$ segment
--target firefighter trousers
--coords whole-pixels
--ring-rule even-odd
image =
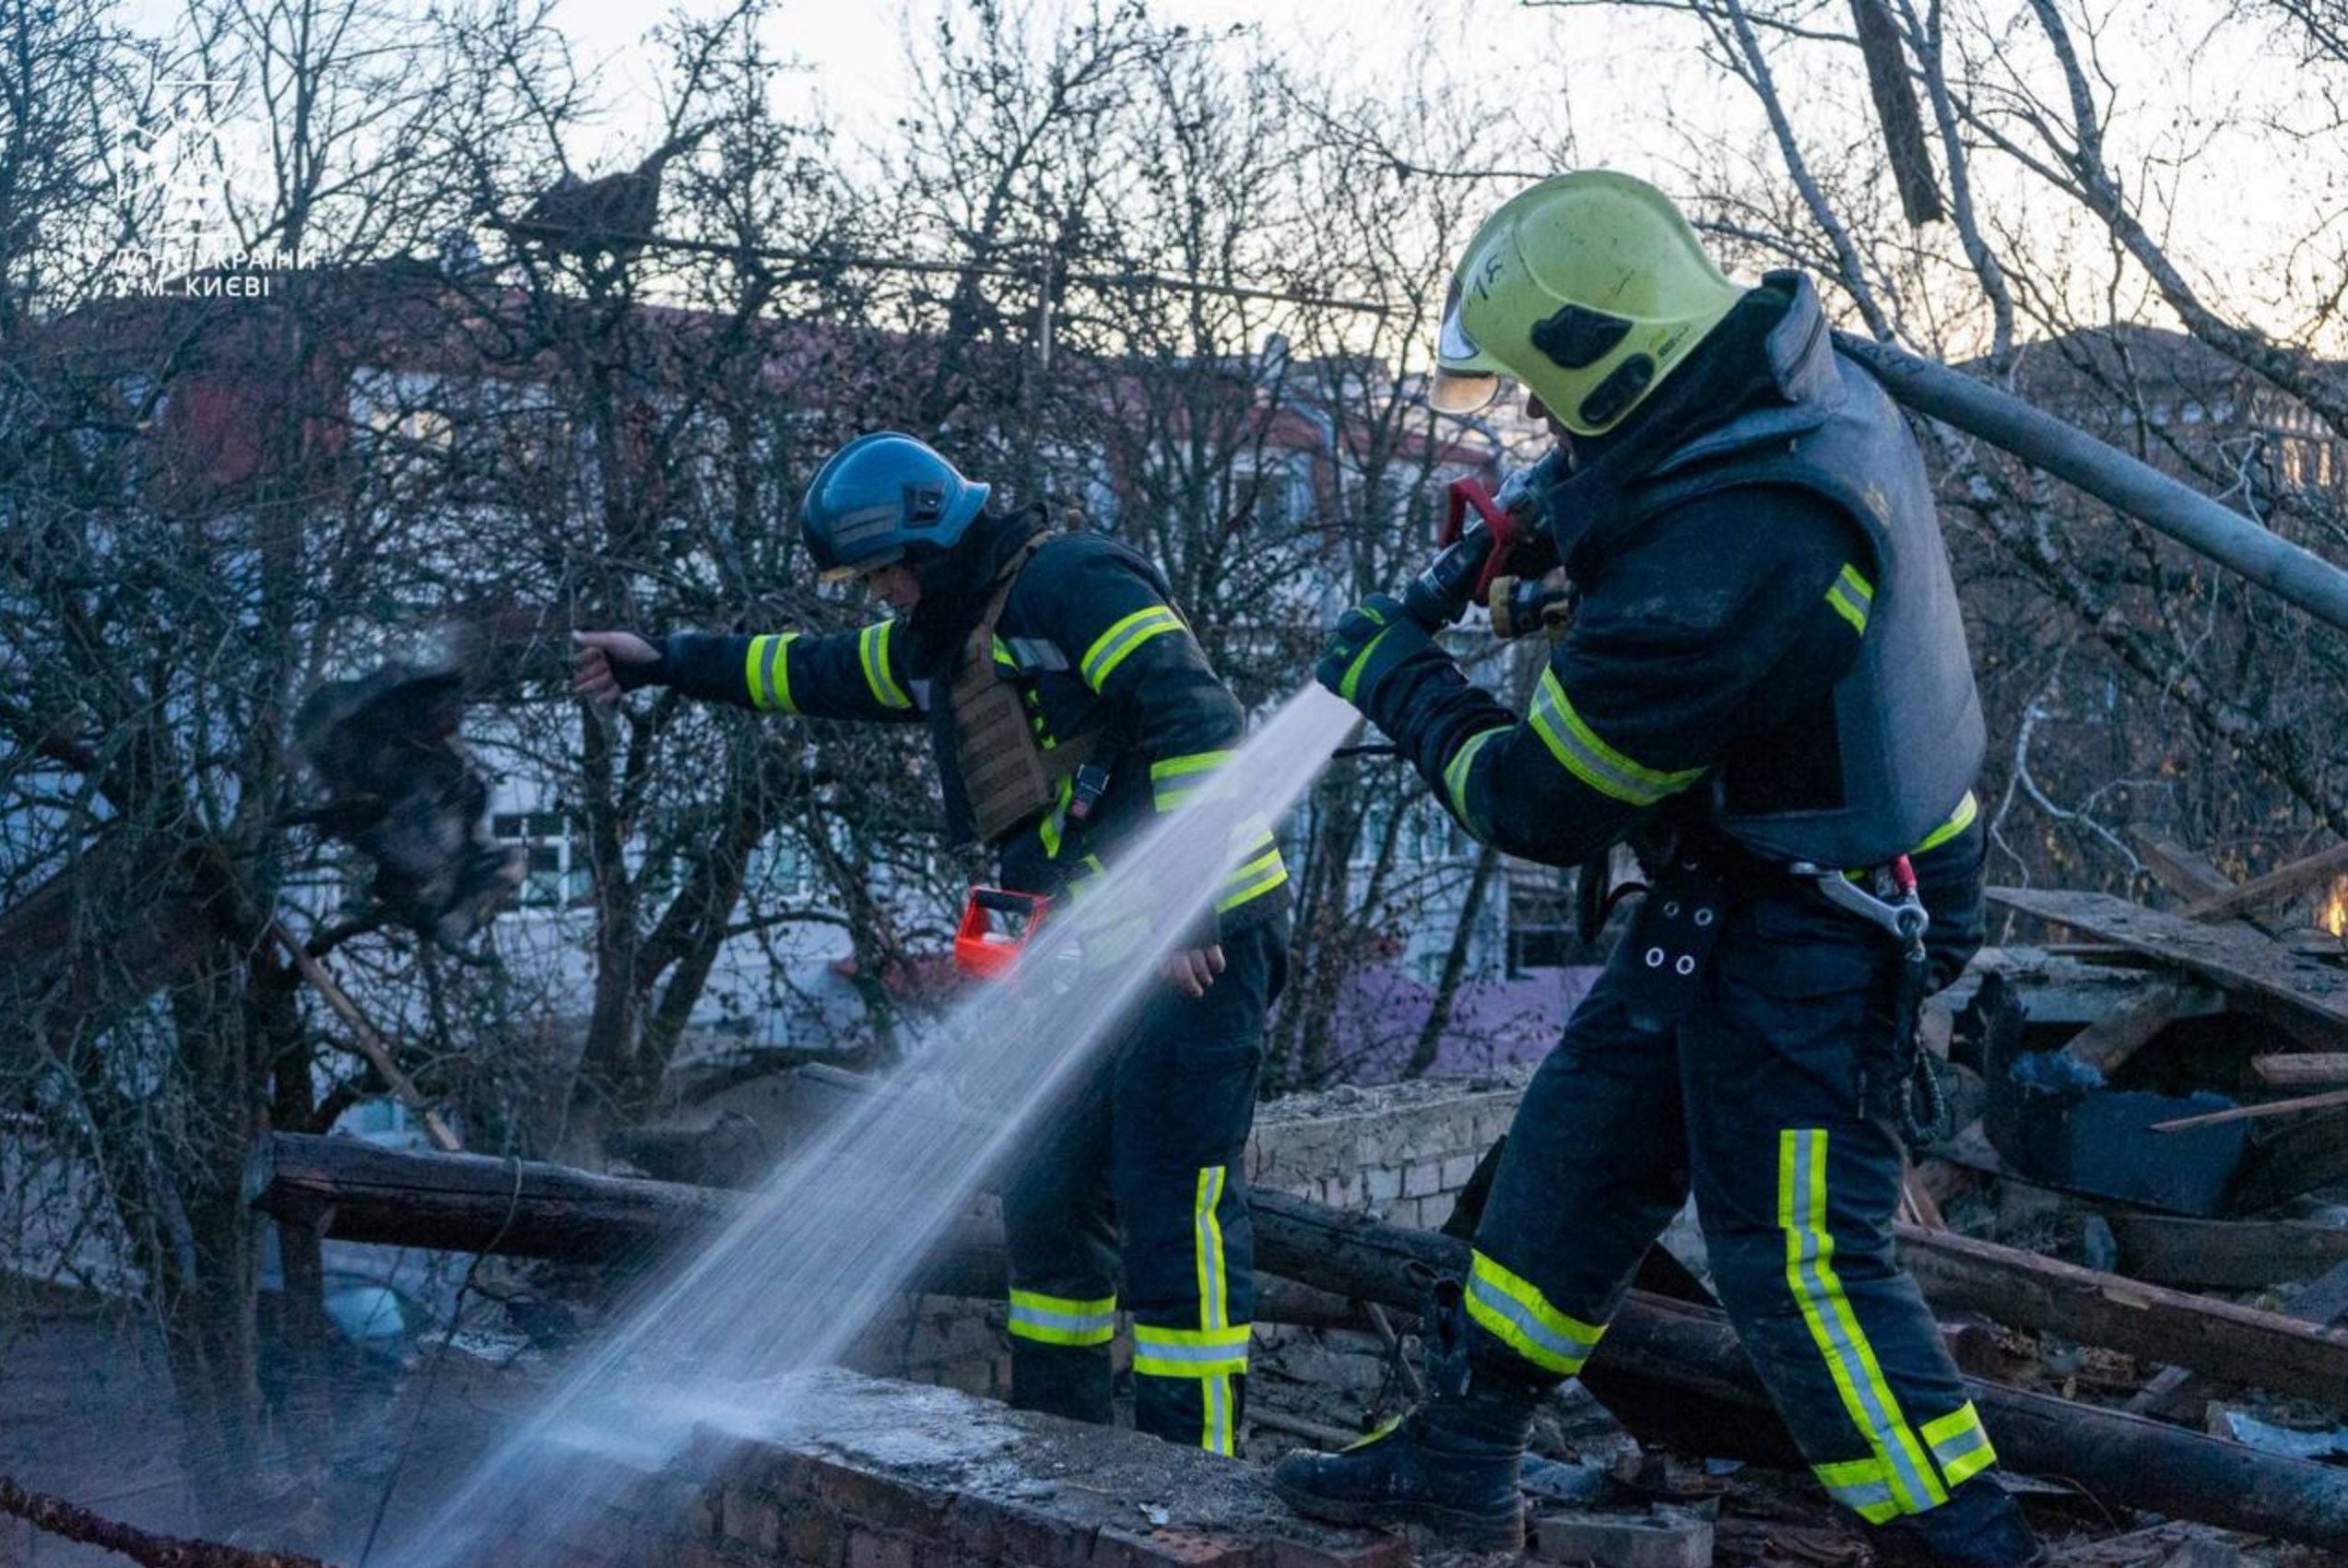
[[[1693,1191],[1717,1291],[1783,1420],[1830,1495],[1871,1524],[1929,1512],[1994,1463],[1994,1454],[1927,1305],[1894,1255],[1892,1227],[1906,1161],[1894,1119],[1904,1067],[1891,1018],[1899,960],[1889,937],[1790,878],[1732,881],[1716,949],[1675,1025],[1640,1028],[1626,1003],[1646,948],[1625,940],[1531,1082],[1509,1134],[1475,1241],[1466,1296],[1479,1355],[1552,1378],[1575,1373],[1597,1344],[1646,1249]],[[1981,943],[1979,829],[1928,856],[1940,875],[1921,889],[1931,919],[1929,985],[1944,985]]]
[[[1242,1164],[1259,1078],[1265,1014],[1285,979],[1286,923],[1271,920],[1224,939],[1226,968],[1200,999],[1157,985],[1118,1041],[1041,1124],[1037,1140],[1007,1180],[1003,1197],[1011,1284],[1012,1403],[1099,1423],[1111,1420],[1111,1343],[1120,1305],[1132,1317],[1135,1425],[1173,1442],[1233,1453],[1246,1369],[1253,1300],[1252,1241]]]

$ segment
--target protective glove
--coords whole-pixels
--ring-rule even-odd
[[[1381,710],[1380,689],[1395,671],[1419,654],[1443,657],[1427,631],[1407,614],[1397,596],[1380,594],[1348,611],[1337,622],[1330,642],[1316,666],[1316,678],[1391,736],[1395,729]]]
[[[655,643],[631,632],[612,631],[573,631],[574,694],[602,703],[615,702],[620,694],[667,680],[670,671],[666,643]]]

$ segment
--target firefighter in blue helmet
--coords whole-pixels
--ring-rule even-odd
[[[1537,1400],[1592,1355],[1646,1247],[1693,1192],[1717,1290],[1777,1409],[1827,1493],[1868,1524],[1887,1559],[2000,1567],[2033,1561],[2036,1542],[1994,1477],[1995,1452],[1924,1303],[1892,1253],[1917,1004],[1979,946],[1982,840],[1971,787],[1984,755],[1984,722],[1920,450],[1881,390],[1835,353],[1810,281],[1787,272],[1741,289],[1721,276],[1668,199],[1626,176],[1593,171],[1548,179],[1507,203],[1469,242],[1443,323],[1434,401],[1465,410],[1515,379],[1560,441],[1532,507],[1575,604],[1525,716],[1470,685],[1400,600],[1378,596],[1343,617],[1317,674],[1395,740],[1466,830],[1506,853],[1555,865],[1578,865],[1628,838],[1652,883],[1632,928],[1521,1102],[1475,1233],[1470,1273],[1428,1331],[1445,1348],[1426,1398],[1388,1434],[1336,1456],[1291,1456],[1275,1472],[1277,1488],[1300,1511],[1343,1521],[1418,1520],[1489,1549],[1521,1539],[1518,1459]]]
[[[833,454],[809,483],[799,518],[809,556],[827,579],[858,578],[892,616],[838,635],[672,633],[657,643],[620,631],[578,632],[576,690],[604,702],[649,683],[776,714],[929,725],[952,837],[992,847],[1003,888],[1078,899],[1124,838],[1182,805],[1228,757],[1243,733],[1243,713],[1185,623],[1158,569],[1127,546],[1094,533],[1048,531],[1041,510],[990,512],[988,491],[910,435],[861,436]],[[1111,1420],[1111,1343],[1120,1305],[1133,1318],[1136,1424],[1174,1442],[1233,1452],[1247,1361],[1252,1302],[1251,1236],[1240,1158],[1252,1120],[1265,1011],[1284,981],[1289,878],[1268,831],[1241,854],[1214,907],[1165,963],[1166,987],[1145,1003],[1093,1071],[1048,1118],[1005,1188],[1014,1404],[1101,1423]]]

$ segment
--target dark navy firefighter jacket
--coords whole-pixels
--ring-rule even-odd
[[[997,621],[993,653],[1001,675],[1014,683],[1041,745],[1048,749],[1084,733],[1097,736],[1089,760],[1107,770],[1106,788],[1081,820],[1070,818],[1074,781],[1063,779],[1054,804],[994,844],[1003,886],[1053,896],[1097,872],[1120,839],[1182,804],[1229,757],[1245,732],[1245,715],[1174,607],[1164,576],[1137,550],[1096,533],[1052,534],[1024,566]],[[975,585],[993,581],[999,564],[1043,526],[1037,513],[982,517],[958,549],[951,578],[962,590],[926,585],[915,614],[835,634],[671,634],[660,678],[690,696],[812,718],[930,724],[950,835],[959,843],[976,837],[955,760],[948,669],[982,612]],[[1205,937],[1286,914],[1288,874],[1268,825],[1258,839],[1242,847]]]

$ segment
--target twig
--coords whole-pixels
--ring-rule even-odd
[[[2335,1091],[2319,1094],[2245,1106],[2241,1106],[2150,1124],[2149,1130],[2160,1133],[2170,1133],[2250,1119],[2348,1105],[2348,1091]]]
[[[149,1568],[330,1568],[329,1564],[306,1555],[252,1550],[233,1546],[155,1534],[110,1519],[65,1500],[24,1490],[11,1478],[0,1476],[0,1512],[24,1519],[37,1529],[68,1540],[116,1552]]]
[[[1407,1393],[1414,1402],[1423,1397],[1424,1388],[1417,1370],[1410,1365],[1399,1338],[1382,1303],[1371,1302],[1364,1304],[1369,1320],[1390,1358]]]
[[[387,1043],[324,969],[277,918],[268,922],[268,934],[283,948],[302,977],[317,989],[356,1036],[357,1050],[378,1072],[397,1099],[417,1113],[432,1144],[443,1152],[461,1152],[462,1144],[407,1074],[397,1067]]]

